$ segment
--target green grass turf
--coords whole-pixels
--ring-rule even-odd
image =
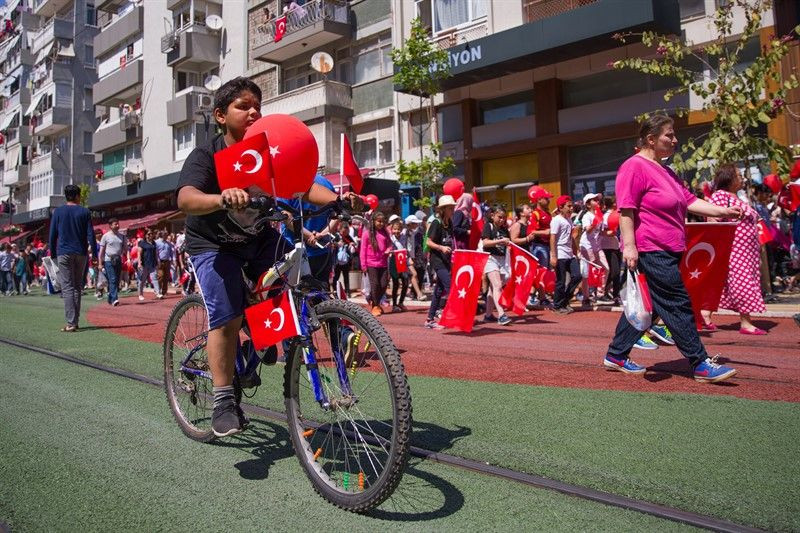
[[[676,394],[652,394],[494,384],[423,377],[411,377],[414,412],[414,444],[578,484],[773,530],[800,530],[800,463],[797,459],[800,439],[800,404],[755,401],[729,397]],[[0,322],[0,336],[10,337],[141,373],[161,377],[160,346],[125,339],[103,330],[89,330],[73,335],[54,334],[64,321],[59,299],[31,297],[3,301],[13,303],[13,313],[3,306]],[[258,404],[281,409],[282,367],[264,369],[264,383],[254,400]]]
[[[254,420],[254,430],[223,445],[200,444],[183,437],[165,409],[162,394],[152,387],[14,348],[5,348],[0,359],[0,404],[11,408],[0,410],[0,480],[0,519],[17,531],[196,531],[200,530],[283,531],[320,528],[351,531],[400,530],[458,531],[471,530],[543,530],[684,531],[689,527],[648,516],[431,463],[414,462],[394,496],[368,517],[344,512],[317,498],[293,454],[285,427],[266,421]]]

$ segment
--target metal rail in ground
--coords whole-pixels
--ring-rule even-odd
[[[729,533],[759,532],[763,530],[730,522],[716,518],[614,494],[594,489],[513,470],[451,455],[411,446],[410,453],[416,457],[459,468],[539,488],[551,490],[572,496],[608,505],[639,512],[709,530]],[[12,346],[48,356],[154,386],[163,387],[163,381],[155,378],[85,360],[55,351],[0,337],[0,342]],[[284,413],[255,405],[243,404],[244,410],[249,413],[286,423],[287,418]]]

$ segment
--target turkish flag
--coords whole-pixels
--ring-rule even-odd
[[[481,237],[484,225],[483,213],[480,204],[476,191],[473,190],[473,204],[471,212],[471,225],[469,239],[469,249],[476,250]]]
[[[800,185],[792,184],[788,184],[783,187],[778,196],[777,202],[780,207],[789,211],[793,212],[800,207]]]
[[[600,227],[602,225],[603,221],[603,215],[602,211],[598,205],[595,210],[595,216],[593,221],[593,225],[596,227]]]
[[[395,263],[396,270],[398,273],[402,273],[407,272],[407,260],[408,254],[407,250],[393,250],[393,255]]]
[[[589,287],[593,287],[598,288],[604,286],[605,276],[606,272],[604,268],[595,266],[592,264],[588,264],[588,275],[587,282]]]
[[[295,308],[291,290],[288,290],[245,309],[245,316],[248,323],[253,344],[257,350],[261,350],[290,338],[301,335],[300,327]]]
[[[528,300],[532,287],[538,282],[540,275],[538,262],[534,256],[515,244],[511,244],[511,260],[512,274],[501,295],[500,304],[506,309],[513,308],[514,313],[521,315],[525,313]]]
[[[717,311],[724,285],[728,276],[730,254],[737,223],[688,223],[686,227],[687,247],[680,264],[681,275],[690,298],[698,330],[702,325],[700,309]]]
[[[274,42],[279,42],[283,37],[286,31],[286,24],[287,20],[285,15],[280,17],[276,18],[275,23],[275,31]]]
[[[341,152],[340,175],[347,178],[352,190],[360,195],[364,183],[362,174],[356,162],[349,142],[344,133],[341,133]]]
[[[759,221],[757,225],[758,231],[758,236],[760,244],[763,245],[767,244],[773,240],[772,234],[763,219]]]
[[[556,275],[554,271],[549,269],[542,269],[543,271],[541,274],[539,281],[539,285],[545,293],[551,294],[555,291],[556,279]]]
[[[458,329],[465,332],[471,332],[473,325],[478,299],[481,289],[482,274],[489,257],[488,253],[469,250],[454,250],[452,257],[452,269],[453,273],[449,295],[439,324],[443,326]]]
[[[269,185],[271,180],[269,147],[266,135],[262,134],[245,139],[215,153],[214,156],[216,172],[220,190],[225,190],[231,188],[237,188],[244,189],[252,185],[258,185],[265,191],[273,191]]]

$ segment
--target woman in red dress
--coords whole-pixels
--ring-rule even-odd
[[[759,215],[749,204],[740,200],[736,194],[742,187],[743,181],[740,173],[734,165],[723,165],[717,169],[714,179],[714,191],[709,203],[725,207],[740,207],[744,215],[738,222],[731,251],[729,272],[720,302],[719,307],[736,311],[740,313],[740,333],[750,335],[765,335],[766,331],[756,327],[751,321],[750,313],[761,313],[766,311],[760,288],[759,274],[760,262],[760,245],[758,237],[758,227]],[[703,329],[713,330],[717,327],[711,322],[712,311],[702,310],[704,324]]]

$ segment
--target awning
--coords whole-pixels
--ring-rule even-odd
[[[9,51],[13,49],[13,48],[19,40],[21,36],[20,35],[16,35],[4,44],[0,49],[0,53],[5,56]]]
[[[74,47],[72,43],[71,43],[66,46],[59,49],[58,54],[59,56],[66,57],[75,57]]]
[[[26,116],[30,116],[32,112],[36,109],[41,100],[46,93],[44,90],[33,97],[31,103],[27,109],[24,114]]]
[[[18,144],[8,149],[7,149],[7,150],[5,159],[3,163],[5,171],[12,171],[18,169],[20,157],[22,146]]]
[[[2,123],[0,123],[0,131],[6,130],[17,115],[19,110],[18,109],[7,113],[4,117]]]
[[[22,239],[32,234],[35,230],[27,230],[29,231],[24,231],[16,235],[4,237],[0,242],[0,245],[7,243],[12,243]]]
[[[33,64],[39,64],[44,58],[48,56],[54,45],[54,41],[49,43],[43,49],[39,51]]]
[[[119,221],[120,227],[120,231],[125,232],[129,230],[133,230],[157,225],[162,222],[175,216],[181,212],[175,209],[145,214],[139,213],[116,217]],[[99,224],[94,224],[94,229],[95,233],[106,233],[109,229],[109,224],[106,222]]]

